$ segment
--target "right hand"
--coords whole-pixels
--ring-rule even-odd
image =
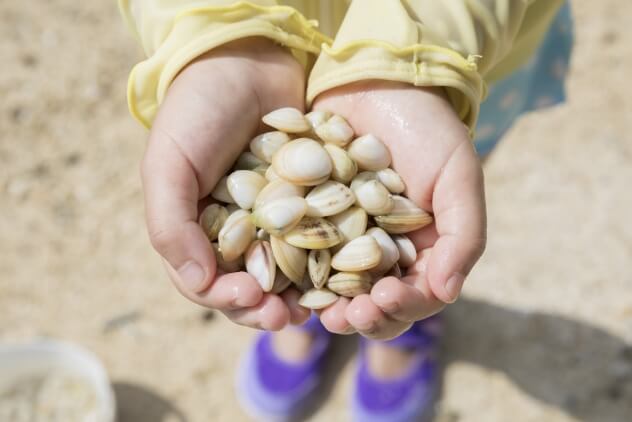
[[[254,135],[261,130],[261,117],[274,109],[288,106],[304,109],[305,71],[288,51],[263,38],[249,38],[223,45],[200,57],[184,68],[172,83],[153,123],[141,169],[145,200],[146,218],[151,243],[164,260],[169,276],[177,289],[186,297],[197,304],[221,311],[237,324],[268,330],[279,330],[289,322],[300,323],[309,318],[309,311],[297,305],[299,293],[291,288],[279,296],[263,292],[256,281],[247,273],[218,274],[212,246],[198,223],[200,201],[207,197],[221,177],[226,173]]]

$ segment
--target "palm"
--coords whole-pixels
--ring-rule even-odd
[[[344,301],[330,312],[323,312],[324,323],[330,323],[334,331],[340,331],[349,319],[368,320],[373,316],[379,319],[380,311],[399,324],[391,324],[392,330],[378,330],[377,337],[389,337],[403,331],[409,322],[425,317],[440,310],[446,302],[454,301],[455,292],[446,290],[446,281],[456,272],[466,275],[482,251],[484,243],[484,207],[481,168],[464,127],[438,90],[425,90],[398,83],[369,81],[341,88],[323,95],[315,104],[315,108],[330,110],[347,118],[358,134],[373,133],[388,145],[392,155],[394,168],[407,184],[407,196],[423,208],[434,213],[436,223],[410,235],[418,249],[418,260],[402,280],[412,288],[407,289],[386,278],[375,286],[370,298],[360,297],[350,302]],[[397,311],[389,314],[389,306]]]

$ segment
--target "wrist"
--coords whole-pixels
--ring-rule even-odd
[[[265,37],[250,37],[230,42],[220,46],[200,56],[187,65],[180,74],[195,73],[203,77],[210,72],[220,73],[226,82],[238,84],[247,87],[257,95],[262,109],[270,111],[273,106],[277,108],[281,105],[268,104],[269,98],[287,98],[291,105],[302,108],[304,101],[305,79],[305,71],[303,67],[292,55],[288,49]]]

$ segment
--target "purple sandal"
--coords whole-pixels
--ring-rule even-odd
[[[275,353],[272,346],[272,333],[266,332],[260,334],[241,363],[238,373],[237,388],[237,395],[244,409],[256,420],[275,421],[290,421],[298,419],[310,404],[310,399],[314,398],[314,392],[320,383],[325,353],[329,346],[332,336],[320,323],[317,317],[312,316],[301,328],[311,332],[315,335],[313,345],[310,355],[304,362],[297,364],[282,361]]]
[[[390,380],[378,380],[369,372],[366,356],[367,343],[371,340],[362,339],[358,367],[354,384],[352,411],[353,420],[360,422],[400,422],[425,421],[433,416],[433,404],[438,384],[438,365],[435,358],[436,351],[441,330],[441,321],[439,316],[434,316],[428,319],[416,323],[406,332],[397,338],[384,343],[396,347],[415,348],[418,352],[417,358],[410,368],[407,374],[399,378]]]

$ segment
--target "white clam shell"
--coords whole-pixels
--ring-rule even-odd
[[[309,122],[313,131],[319,126],[323,124],[332,117],[332,113],[328,111],[317,110],[309,112],[304,116]]]
[[[332,222],[320,217],[304,217],[297,225],[284,236],[284,240],[288,243],[297,247],[308,249],[325,249],[336,245],[342,242],[343,238],[342,234]]]
[[[334,144],[339,146],[343,146],[347,145],[354,135],[354,131],[345,119],[338,115],[334,115],[326,122],[316,127],[315,131],[318,137],[325,142]]]
[[[307,251],[301,248],[296,247],[289,244],[282,239],[271,235],[270,241],[273,253],[275,257],[277,264],[282,272],[294,283],[298,285],[302,282],[306,271],[307,263]]]
[[[256,230],[255,226],[252,222],[250,212],[243,210],[239,210],[229,215],[219,233],[218,237],[219,247],[224,260],[227,262],[233,261],[245,252],[256,236]]]
[[[381,275],[390,270],[398,261],[400,257],[399,249],[391,236],[382,229],[378,227],[374,227],[366,231],[366,234],[372,236],[377,242],[382,252],[379,264],[370,271],[373,273]]]
[[[327,287],[328,288],[335,293],[341,296],[348,297],[353,297],[370,292],[372,285],[370,275],[364,272],[340,272],[328,278]]]
[[[355,139],[348,147],[348,152],[350,156],[358,165],[360,169],[375,171],[381,170],[387,168],[391,162],[391,156],[387,147],[378,139],[373,134],[368,134]]]
[[[305,198],[307,205],[307,210],[306,215],[313,217],[324,217],[337,214],[345,210],[353,205],[356,199],[352,191],[346,186],[341,183],[333,181],[328,181],[313,188]]]
[[[401,267],[407,268],[413,265],[417,258],[417,252],[415,246],[411,240],[405,235],[393,235],[392,238],[398,248],[400,257],[398,262]]]
[[[231,261],[225,261],[222,254],[219,249],[219,245],[216,243],[212,243],[213,248],[218,268],[227,273],[232,273],[241,271],[244,267],[244,261],[242,255]]]
[[[279,294],[286,290],[293,282],[287,277],[282,272],[277,270],[276,275],[272,289],[270,292],[274,294]]]
[[[255,201],[254,207],[255,209],[272,200],[291,197],[305,197],[306,187],[294,185],[282,179],[277,179],[267,184],[259,193]]]
[[[363,184],[373,180],[377,180],[375,172],[365,171],[358,173],[353,179],[350,184],[350,188],[354,191]]]
[[[239,170],[230,174],[227,179],[227,187],[231,196],[237,204],[243,209],[248,209],[252,208],[259,193],[268,182],[263,176],[256,172],[248,170]]]
[[[332,222],[339,230],[342,234],[344,238],[342,244],[346,243],[362,235],[366,232],[368,221],[368,216],[365,210],[358,207],[352,207],[347,210],[333,216],[328,217],[328,220]]]
[[[358,169],[357,164],[352,160],[344,149],[334,144],[325,144],[324,147],[331,159],[333,167],[332,169],[331,178],[336,181],[347,184],[356,176]]]
[[[282,178],[294,184],[305,186],[314,186],[325,182],[330,176],[332,169],[332,163],[326,150],[316,141],[306,138],[300,138],[283,145],[274,156],[272,164],[276,173]]]
[[[268,132],[257,136],[250,141],[250,151],[259,159],[271,164],[272,158],[281,146],[290,141],[290,137],[286,133],[278,131],[271,132]]]
[[[311,129],[311,125],[300,110],[290,107],[285,107],[273,111],[263,116],[262,121],[267,125],[285,133],[298,133],[305,132]]]
[[[256,168],[266,164],[266,162],[260,159],[251,152],[246,151],[241,154],[238,158],[234,166],[234,170],[253,170]]]
[[[384,215],[390,213],[393,208],[394,204],[391,193],[381,183],[376,180],[371,180],[360,185],[353,190],[358,205],[364,209],[369,215],[377,216],[378,215]]]
[[[229,214],[225,207],[218,204],[211,204],[204,209],[199,218],[199,223],[210,241],[212,242],[216,240],[221,229],[229,215]]]
[[[402,234],[417,230],[433,222],[433,217],[427,212],[418,207],[411,200],[394,194],[393,199],[394,204],[390,213],[386,215],[376,216],[374,221],[387,232],[393,234]]]
[[[227,185],[227,177],[223,176],[218,182],[215,187],[211,194],[212,197],[217,200],[229,204],[234,204],[235,202],[228,190]]]
[[[376,267],[380,262],[382,253],[379,245],[375,239],[369,235],[363,235],[351,241],[341,248],[332,258],[332,267],[338,271],[347,272],[352,272],[368,270]]]
[[[259,174],[265,178],[265,173],[266,175],[267,170],[270,166],[269,164],[265,163],[264,164],[257,166],[251,170]]]
[[[265,178],[270,182],[272,182],[276,180],[282,180],[282,179],[275,171],[273,167],[274,166],[269,166],[266,170],[265,174]]]
[[[298,303],[302,306],[309,309],[322,309],[334,303],[338,300],[338,295],[327,289],[318,289],[314,288],[307,291],[300,297]]]
[[[376,172],[376,179],[386,187],[391,193],[396,194],[403,193],[406,187],[404,182],[400,175],[390,168],[386,168]]]
[[[315,288],[322,288],[328,280],[331,268],[331,252],[327,249],[322,249],[318,250],[310,250],[307,263],[309,276]]]
[[[293,196],[295,197],[282,198],[271,200],[256,208],[253,213],[253,221],[256,226],[264,229],[273,236],[280,236],[286,233],[296,226],[306,213],[307,208],[307,204],[304,198]]]
[[[255,240],[250,246],[246,252],[244,257],[247,272],[258,282],[264,292],[268,292],[272,290],[276,275],[276,264],[272,250],[269,242],[260,240]]]

